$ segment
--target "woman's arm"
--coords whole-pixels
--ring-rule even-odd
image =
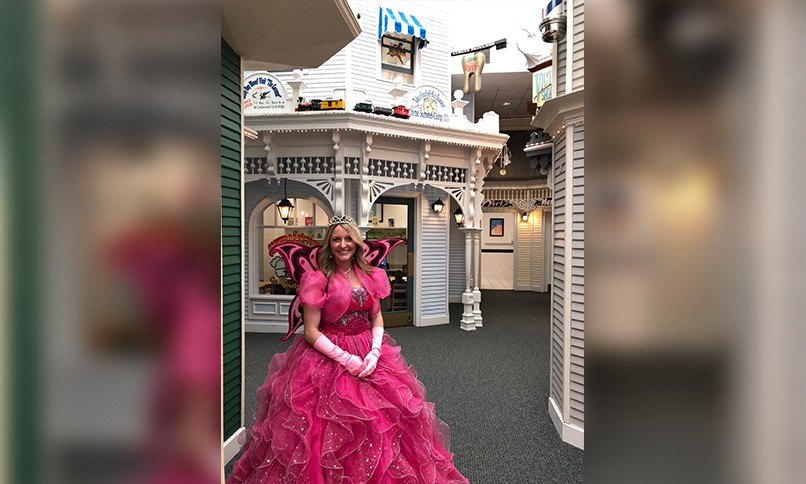
[[[371,324],[372,328],[378,327],[382,328],[384,327],[384,323],[382,313],[379,308],[378,312],[372,316]]]
[[[303,305],[303,313],[304,337],[312,346],[322,333],[318,329],[321,318],[321,308],[315,306]]]

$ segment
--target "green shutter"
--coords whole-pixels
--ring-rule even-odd
[[[222,38],[221,51],[221,173],[222,195],[222,273],[225,277],[222,286],[225,306],[222,319],[223,329],[223,373],[227,379],[223,388],[223,440],[229,438],[240,428],[242,419],[241,410],[242,393],[241,382],[242,373],[241,346],[242,291],[241,266],[242,218],[241,209],[241,152],[240,57]],[[233,169],[233,162],[237,164],[238,170]]]

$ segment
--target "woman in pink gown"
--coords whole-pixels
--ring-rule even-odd
[[[400,347],[384,332],[379,300],[389,296],[390,288],[385,272],[370,266],[363,255],[363,244],[356,223],[349,217],[335,217],[330,224],[318,256],[320,271],[308,271],[302,276],[299,295],[304,315],[304,335],[297,338],[286,352],[272,357],[266,381],[258,391],[258,407],[245,450],[228,479],[227,483],[411,483],[469,483],[454,466],[449,448],[448,426],[436,417],[433,404],[425,400],[425,390],[401,355]]]

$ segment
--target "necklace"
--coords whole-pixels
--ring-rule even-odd
[[[345,275],[345,276],[349,276],[350,273],[352,269],[352,267],[351,267],[346,270],[342,270]]]

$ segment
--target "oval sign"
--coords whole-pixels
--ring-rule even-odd
[[[450,118],[451,108],[449,98],[442,91],[435,87],[431,86],[421,86],[408,93],[406,105],[410,112],[410,117],[439,122],[448,122]]]
[[[244,115],[258,115],[262,114],[287,111],[287,92],[282,82],[276,77],[266,72],[260,72],[251,75],[244,79],[243,92],[243,105]]]

